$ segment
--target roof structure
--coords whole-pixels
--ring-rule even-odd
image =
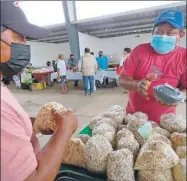
[[[115,14],[94,18],[86,19],[78,21],[70,22],[73,24],[77,24],[79,32],[80,32],[96,37],[101,38],[105,38],[121,36],[131,34],[147,33],[152,31],[153,26],[154,22],[160,13],[165,10],[173,9],[181,11],[183,13],[185,20],[185,28],[186,26],[186,1],[182,2],[180,2],[167,5],[158,6],[150,8],[146,8],[138,10],[130,11],[122,13]],[[40,42],[57,43],[61,43],[68,42],[68,35],[67,30],[65,22],[64,24],[59,24],[46,27],[46,28],[50,29],[51,33],[49,37],[44,39],[36,40]]]

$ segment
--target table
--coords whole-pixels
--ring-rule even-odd
[[[95,77],[95,79],[101,83],[102,85],[104,77],[106,77],[117,80],[119,79],[119,76],[116,71],[110,71],[100,70],[102,71],[97,71]]]
[[[36,73],[32,73],[32,74],[35,78],[36,80],[40,80],[43,86],[43,90],[46,86],[45,85],[45,81],[47,80],[44,78],[52,73],[52,71],[48,71],[50,72]]]
[[[101,85],[103,82],[104,77],[107,77],[113,79],[113,82],[116,86],[116,82],[118,82],[119,78],[119,76],[116,71],[110,71],[100,70],[96,72],[95,77],[95,81],[99,81]],[[66,77],[67,75],[67,80],[83,80],[83,76],[81,72],[75,72],[67,71]],[[51,81],[54,81],[52,80],[57,78],[57,72],[53,73],[51,75]],[[96,90],[96,86],[94,89]]]

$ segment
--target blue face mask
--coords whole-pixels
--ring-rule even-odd
[[[162,54],[166,54],[174,50],[176,45],[176,38],[178,37],[174,36],[158,35],[153,35],[153,36],[152,40],[151,45],[157,53]]]

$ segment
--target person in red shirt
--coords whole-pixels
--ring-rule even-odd
[[[165,113],[176,113],[176,105],[169,106],[157,101],[154,97],[153,91],[153,87],[157,85],[161,85],[167,83],[171,85],[176,88],[179,88],[182,92],[186,92],[186,77],[187,73],[186,68],[186,48],[178,46],[178,44],[185,34],[184,29],[184,18],[182,13],[178,11],[174,10],[169,10],[160,14],[155,23],[153,28],[152,39],[151,43],[141,44],[134,48],[130,55],[125,62],[121,72],[120,83],[121,87],[130,91],[128,103],[126,109],[126,113],[132,114],[138,111],[143,112],[147,114],[150,120],[154,121],[159,124],[160,122],[160,116]],[[152,79],[150,79],[149,75],[153,74],[156,76]]]
[[[37,137],[33,132],[31,120],[27,114],[5,85],[1,82],[1,156],[1,181],[53,181],[58,173],[70,139],[72,135],[78,126],[77,118],[72,111],[68,111],[63,115],[58,112],[51,112],[56,123],[57,127],[50,140],[43,149],[40,149]],[[1,74],[0,72],[1,80],[4,76],[10,77],[22,71],[28,64],[30,60],[30,46],[26,44],[26,39],[27,37],[36,39],[45,37],[49,35],[49,31],[29,23],[26,18],[22,10],[12,1],[1,1],[1,12],[0,10],[1,18]],[[50,132],[50,130],[46,130],[45,134]],[[39,130],[43,133],[45,131]]]

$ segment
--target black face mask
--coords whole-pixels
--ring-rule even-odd
[[[5,63],[1,63],[1,73],[5,76],[11,77],[11,76],[15,75],[20,72],[27,66],[30,61],[30,45],[26,45],[15,43],[11,43],[11,45],[10,45],[3,41],[5,43],[9,46],[11,47],[11,57],[9,61]]]
[[[100,58],[102,55],[103,54],[99,54]]]

